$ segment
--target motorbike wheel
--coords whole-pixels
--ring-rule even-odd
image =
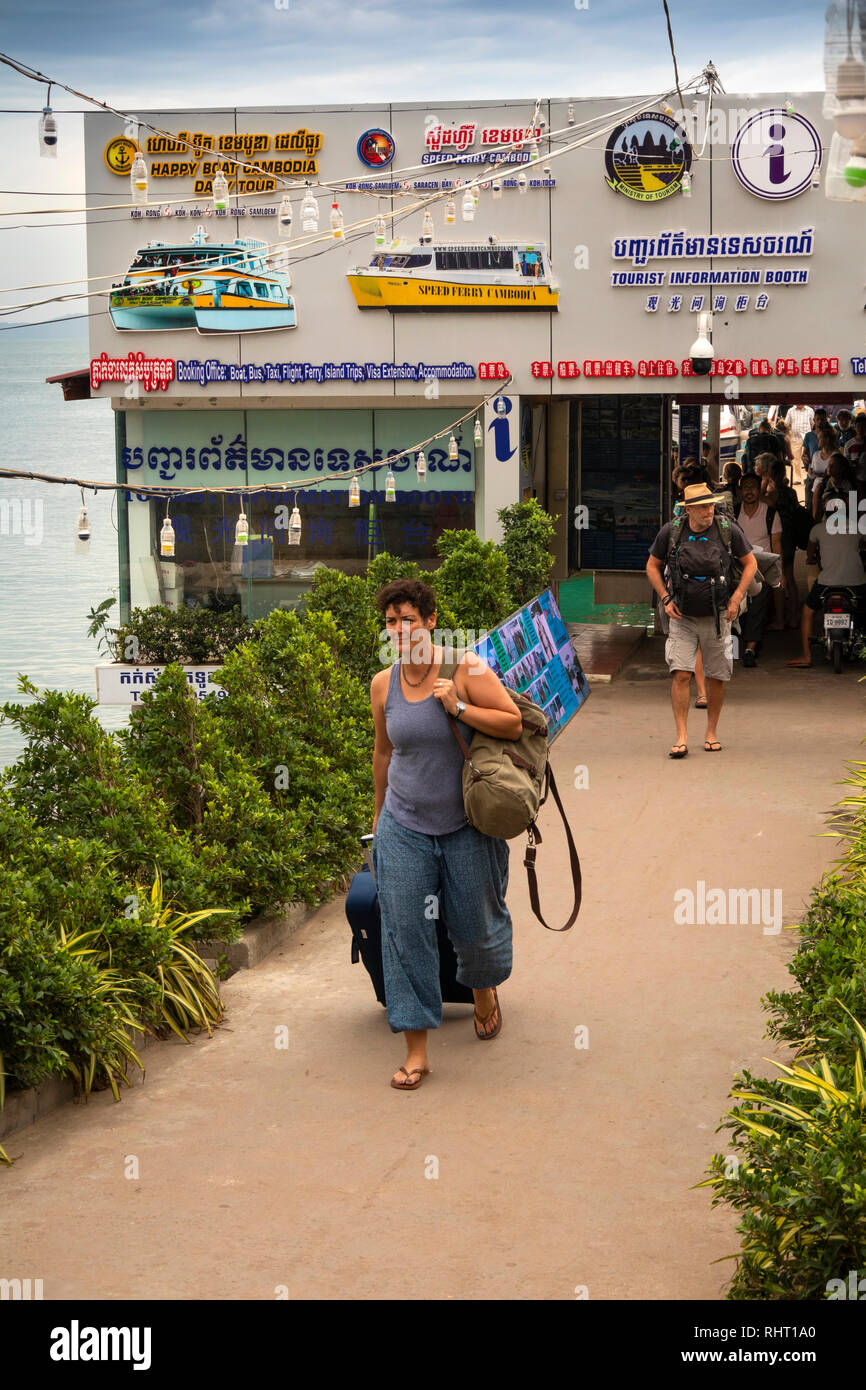
[[[842,643],[838,641],[833,643],[833,667],[836,674],[842,673],[843,666],[842,651]]]

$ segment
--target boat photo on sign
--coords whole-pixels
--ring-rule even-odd
[[[194,328],[201,334],[296,328],[297,321],[293,297],[288,293],[292,281],[284,262],[278,267],[275,256],[268,254],[268,243],[254,238],[241,238],[225,244],[206,246],[207,232],[200,226],[190,243],[170,245],[153,241],[137,252],[123,280],[112,288],[109,303],[110,318],[116,330],[161,331]]]
[[[377,251],[365,267],[353,267],[346,273],[359,309],[385,308],[394,311],[439,309],[526,310],[557,310],[560,292],[543,242],[499,242],[494,236],[483,240],[462,243],[394,241],[387,251]]]

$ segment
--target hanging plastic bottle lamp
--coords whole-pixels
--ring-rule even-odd
[[[247,546],[249,538],[248,523],[245,512],[241,511],[236,524],[235,533],[235,545]]]
[[[131,197],[134,204],[146,204],[148,196],[148,170],[142,154],[139,150],[135,156],[131,167],[130,178]]]
[[[476,416],[474,426],[474,443],[477,448],[482,444],[482,429],[480,421]]]
[[[175,533],[169,516],[166,516],[163,522],[160,535],[160,552],[163,557],[173,557],[175,553]]]
[[[453,197],[449,197],[445,204],[445,212],[444,219],[446,223],[454,224],[456,220],[456,205]]]
[[[212,187],[213,203],[215,211],[225,211],[228,205],[229,192],[228,183],[224,173],[220,170],[214,175]]]
[[[342,239],[344,232],[344,222],[343,215],[336,201],[334,201],[331,206],[330,221],[331,232],[334,239],[338,240]]]
[[[349,507],[356,507],[360,505],[360,488],[359,481],[356,474],[353,474],[350,484],[349,491]]]
[[[449,441],[449,459],[453,461],[458,459],[459,455],[458,444],[456,437],[452,432]]]
[[[302,228],[303,232],[317,232],[319,228],[319,213],[318,204],[310,186],[308,185],[301,207]]]
[[[43,109],[38,128],[40,156],[44,157],[57,158],[57,131],[56,120],[50,105],[46,105]]]
[[[396,482],[393,472],[390,467],[386,476],[385,489],[385,502],[396,502]]]
[[[83,504],[78,516],[77,527],[77,539],[83,543],[89,543],[91,536],[91,531],[89,519],[86,508]]]
[[[426,476],[426,462],[425,455],[423,450],[419,450],[416,457],[416,472],[418,479],[424,479]]]
[[[476,200],[473,196],[473,190],[467,190],[462,201],[462,219],[468,223],[474,220]]]
[[[428,208],[425,212],[422,224],[422,229],[420,239],[421,244],[428,244],[432,242],[434,234],[434,227],[432,217]]]
[[[375,225],[375,243],[378,245],[384,245],[387,237],[387,232],[385,218],[380,215],[377,219]]]
[[[291,202],[288,194],[284,194],[280,202],[278,216],[280,228],[286,239],[290,236],[291,232],[293,217]]]
[[[297,504],[295,504],[292,511],[289,523],[287,544],[296,546],[300,545],[302,528],[301,516]]]
[[[526,195],[528,188],[528,178],[525,170],[521,169],[517,175],[517,184],[518,192],[522,195]]]
[[[502,196],[502,184],[499,176],[495,176],[492,182],[492,196],[494,200],[499,200]]]
[[[569,126],[574,126],[575,120],[574,104],[570,102],[567,109],[567,122]]]

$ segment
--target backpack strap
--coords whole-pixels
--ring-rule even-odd
[[[714,519],[719,535],[731,555],[732,553],[732,537],[731,524],[728,518],[722,514],[715,514]]]
[[[679,515],[675,515],[670,524],[671,526],[667,559],[678,549],[681,537],[688,521],[688,516],[687,511],[684,507],[682,511]]]
[[[582,897],[582,873],[579,859],[568,820],[565,813],[549,760],[546,767],[545,788],[540,804],[544,804],[549,788],[552,792],[564,825],[568,844],[570,865],[574,890],[574,900],[571,913],[564,926],[558,928],[550,927],[541,914],[535,866],[536,846],[543,839],[534,821],[529,828],[524,864],[527,871],[531,906],[535,916],[547,929],[560,932],[570,929],[579,914]]]

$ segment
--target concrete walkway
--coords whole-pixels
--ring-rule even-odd
[[[658,638],[613,685],[599,687],[555,746],[554,764],[582,856],[586,890],[578,926],[561,937],[544,931],[529,912],[520,842],[512,842],[510,903],[516,926],[515,973],[501,990],[504,1030],[489,1046],[474,1040],[470,1008],[449,1005],[431,1047],[433,1073],[416,1093],[398,1094],[387,1083],[403,1055],[360,965],[352,968],[341,900],[324,907],[277,956],[225,984],[229,1023],[213,1038],[148,1048],[148,1078],[116,1104],[103,1092],[84,1106],[69,1106],[6,1141],[17,1164],[1,1174],[3,1276],[43,1278],[46,1299],[272,1299],[281,1285],[292,1299],[571,1299],[582,1285],[592,1299],[719,1299],[732,1267],[711,1262],[737,1249],[733,1215],[711,1211],[707,1190],[690,1191],[725,1137],[714,1133],[738,1068],[765,1069],[761,994],[786,985],[792,936],[764,934],[761,925],[674,925],[674,892],[683,887],[782,888],[785,922],[793,922],[836,845],[822,836],[824,814],[839,797],[844,760],[862,756],[864,691],[855,672],[784,671],[780,656],[735,676],[720,727],[722,754],[703,753],[701,713],[692,711],[692,755],[678,763],[666,758],[673,731]],[[564,841],[549,813],[541,860],[544,911],[563,922],[570,901]],[[587,768],[589,788],[574,788],[574,768]],[[279,1027],[289,1028],[288,1049],[274,1046]],[[589,1047],[575,1047],[575,1029],[588,1029]]]

